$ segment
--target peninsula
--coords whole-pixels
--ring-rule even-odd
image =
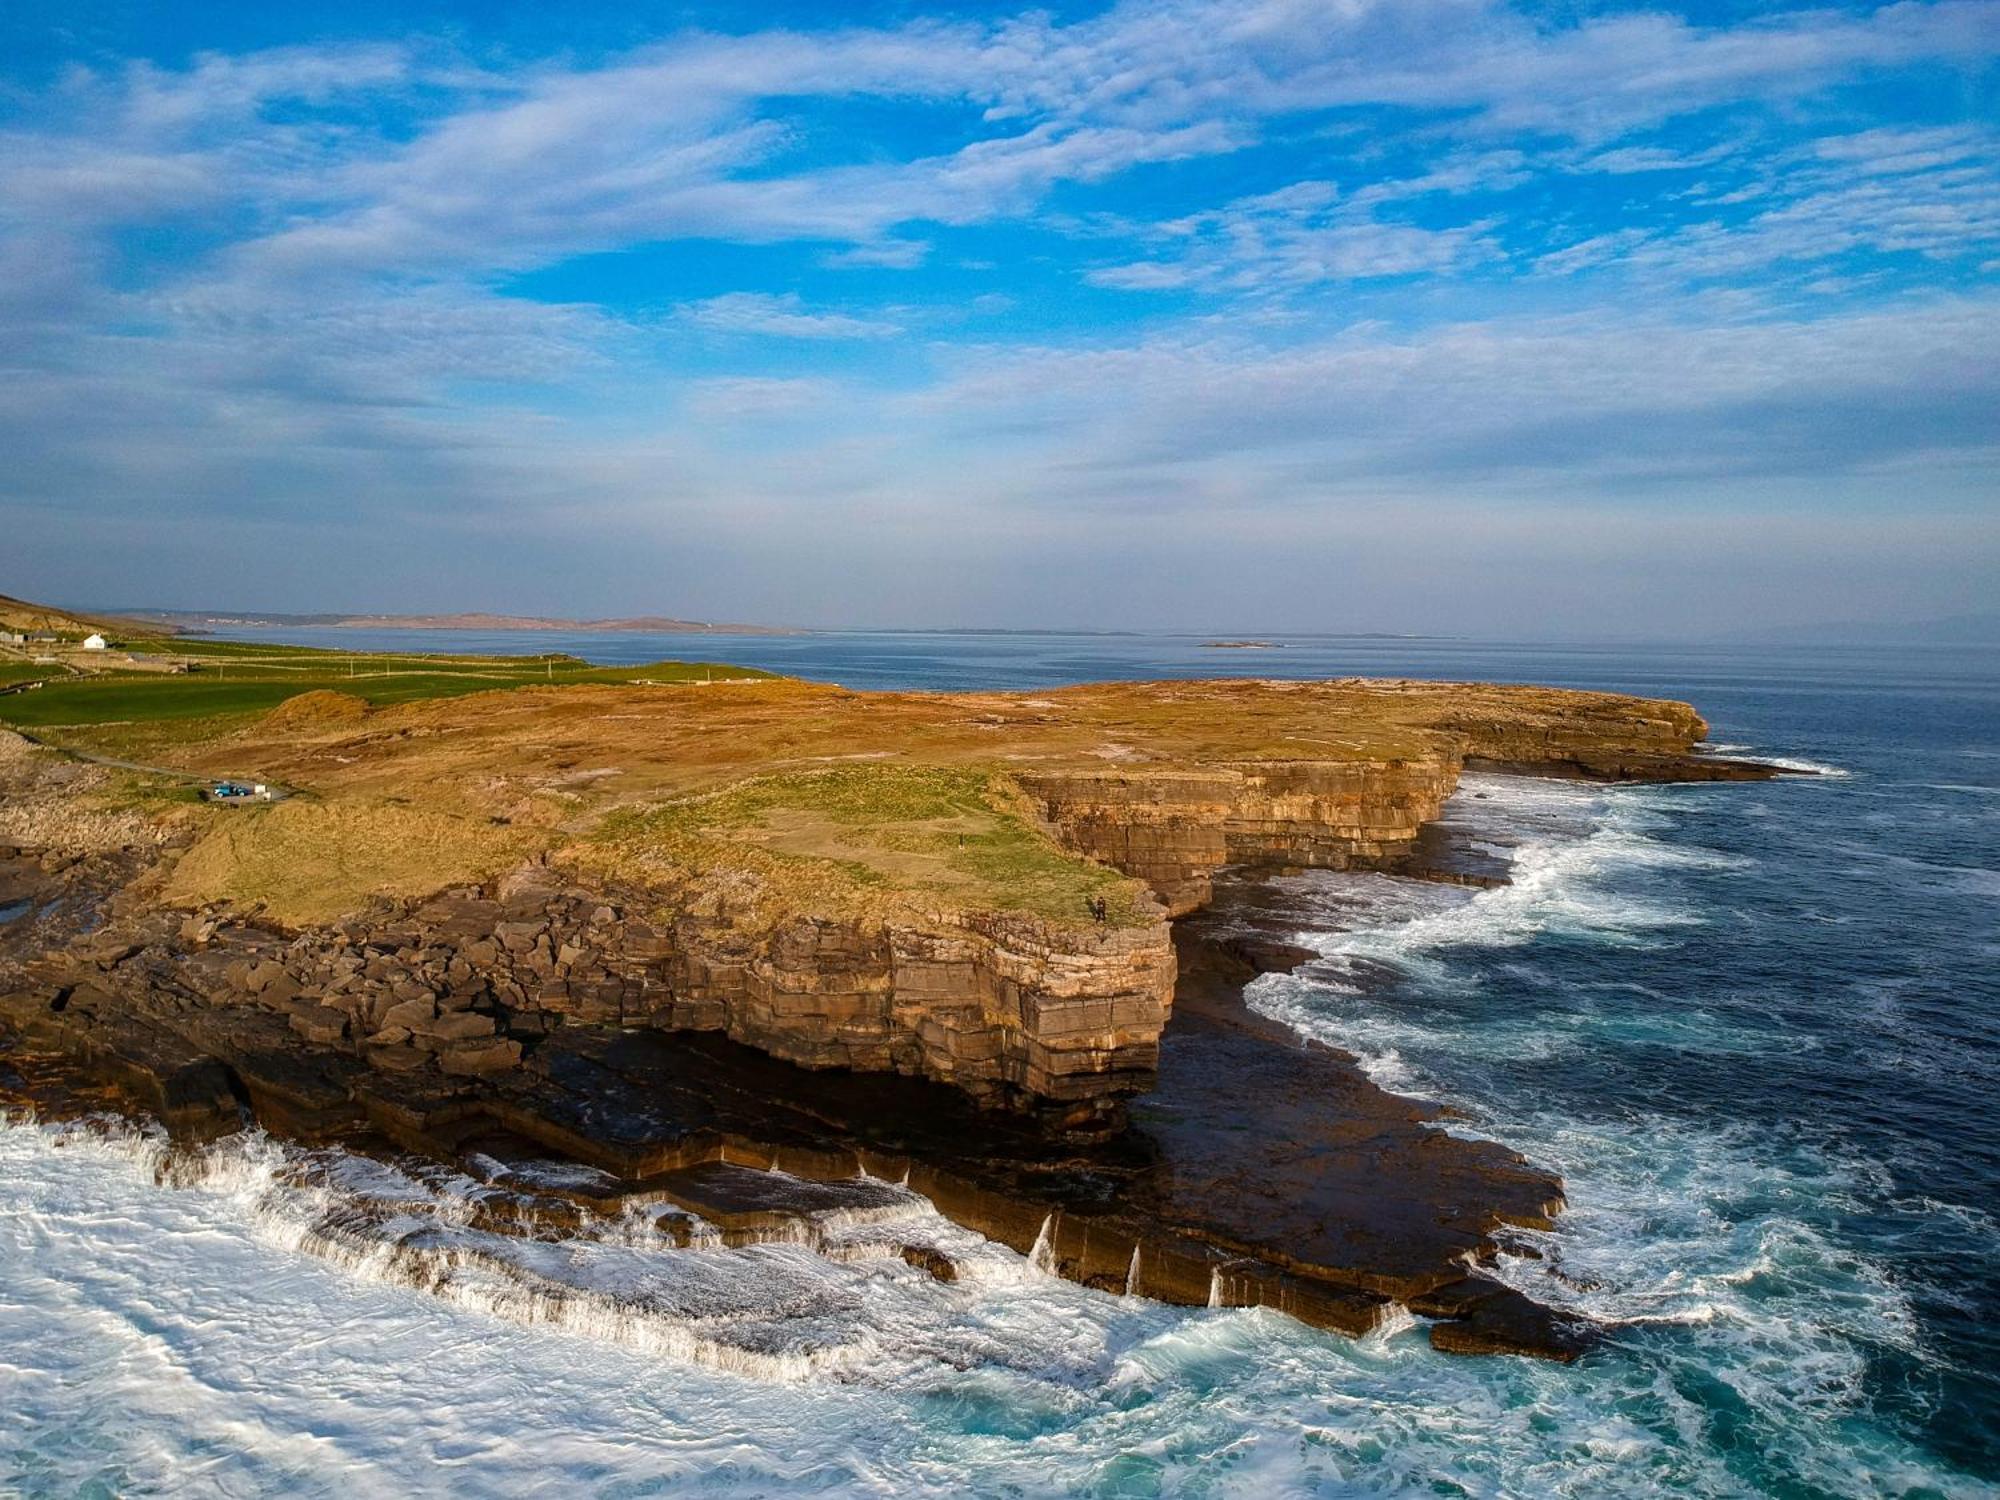
[[[1405,1306],[1433,1319],[1438,1347],[1575,1357],[1594,1334],[1472,1269],[1504,1252],[1506,1226],[1549,1227],[1562,1204],[1561,1183],[1502,1147],[1429,1129],[1436,1109],[1383,1093],[1336,1051],[1302,1043],[1242,1005],[1243,982],[1306,956],[1256,927],[1256,873],[1314,867],[1454,877],[1425,836],[1465,770],[1662,781],[1762,779],[1773,768],[1699,754],[1707,726],[1686,703],[1531,687],[1364,680],[1111,683],[1032,693],[867,693],[705,664],[599,669],[571,658],[379,657],[183,639],[119,642],[130,658],[174,652],[176,673],[7,664],[0,739],[0,1012],[9,1090],[42,1110],[106,1087],[193,1140],[256,1120],[302,1139],[481,1163],[555,1156],[599,1173],[586,1192],[494,1190],[516,1226],[662,1199],[715,1223],[769,1222],[802,1178],[838,1194],[880,1177],[909,1183],[948,1215],[1079,1281],[1172,1301],[1277,1307],[1320,1325],[1361,1333]],[[252,778],[273,797],[240,807],[201,792]],[[949,1277],[932,1246],[905,1255]]]

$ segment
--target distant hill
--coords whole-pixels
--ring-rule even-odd
[[[172,627],[146,619],[110,614],[86,614],[0,595],[0,631],[28,634],[53,634],[63,636],[80,636],[97,633],[115,636],[171,634]]]
[[[478,631],[580,631],[615,633],[788,635],[800,633],[788,628],[736,623],[700,622],[655,616],[584,619],[518,616],[479,612],[443,614],[378,614],[239,612],[143,610],[131,612],[141,618],[191,630],[223,630],[262,626],[283,628],[296,627]]]

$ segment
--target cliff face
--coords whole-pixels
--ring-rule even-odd
[[[1434,819],[1457,783],[1458,758],[1441,752],[1435,756],[1370,763],[1301,761],[1221,764],[1195,772],[1069,772],[1019,777],[1065,844],[1146,882],[1175,917],[1207,904],[1215,871],[1230,865],[1272,865],[1348,869],[1390,857],[1416,837],[1423,824]]]
[[[1767,765],[1696,755],[1693,750],[1708,736],[1707,722],[1688,704],[1669,700],[1605,699],[1577,693],[1561,713],[1527,716],[1471,710],[1441,714],[1437,728],[1455,738],[1464,763],[1471,768],[1593,780],[1686,782],[1767,779],[1774,771]]]
[[[854,694],[785,681],[698,688],[531,689],[336,717],[274,713],[255,730],[208,753],[319,794],[262,812],[223,813],[159,889],[203,916],[183,936],[248,911],[277,944],[273,977],[303,1034],[351,1048],[384,1069],[479,1073],[512,1067],[550,1031],[568,1026],[714,1031],[804,1067],[907,1074],[948,1083],[988,1105],[1034,1108],[1085,1124],[1151,1081],[1176,982],[1167,921],[1205,905],[1224,867],[1391,868],[1435,818],[1467,763],[1591,776],[1734,774],[1730,765],[1689,755],[1707,727],[1688,705],[1607,695],[1461,683],[1252,681],[1101,685],[1035,696]],[[351,891],[420,891],[411,858],[454,891],[413,901],[379,898],[360,915],[284,914],[299,868],[337,870]]]
[[[0,891],[26,897],[53,936],[82,903],[105,924],[16,971],[18,924],[0,923],[0,1103],[60,1119],[140,1105],[180,1139],[205,1140],[255,1122],[292,1139],[443,1162],[481,1185],[465,1203],[484,1232],[565,1238],[581,1223],[671,1203],[728,1243],[816,1243],[797,1213],[807,1179],[861,1199],[901,1182],[957,1221],[1028,1254],[1039,1268],[1108,1290],[1201,1306],[1265,1306],[1356,1335],[1380,1326],[1400,1304],[1451,1322],[1451,1348],[1502,1348],[1572,1359],[1590,1337],[1467,1268],[1496,1254],[1500,1225],[1549,1226],[1561,1185],[1500,1146],[1423,1129],[1433,1109],[1382,1093],[1340,1055],[1306,1044],[1241,1006],[1235,958],[1193,946],[1189,989],[1163,1051],[1157,1089],[1125,1130],[1052,1137],[1039,1121],[980,1109],[963,1089],[835,1068],[807,1072],[715,1035],[678,994],[650,1013],[673,1031],[644,1026],[641,1015],[688,958],[669,932],[531,867],[493,889],[463,889],[294,936],[217,914],[179,915],[106,888],[125,870],[14,860],[0,847]],[[951,1280],[950,1255],[906,1242],[903,1258]],[[361,1202],[330,1217],[344,1244],[368,1219]],[[794,957],[829,958],[824,934]],[[783,1046],[817,1023],[781,1024]]]
[[[519,691],[397,710],[275,714],[254,733],[188,757],[192,767],[250,766],[315,795],[264,808],[190,811],[171,830],[88,801],[98,778],[24,747],[0,766],[0,1090],[56,1053],[189,1135],[234,1131],[248,1111],[274,1129],[316,1140],[388,1141],[480,1170],[523,1142],[616,1175],[607,1203],[672,1201],[709,1213],[706,1168],[778,1168],[802,1178],[904,1180],[953,1217],[1082,1282],[1179,1302],[1271,1306],[1358,1334],[1404,1306],[1440,1322],[1437,1346],[1576,1356],[1589,1335],[1468,1268],[1499,1253],[1499,1225],[1548,1226],[1561,1185],[1498,1146],[1423,1128],[1430,1111],[1376,1090],[1353,1066],[1249,1012],[1240,985],[1265,958],[1181,923],[1190,972],[1178,984],[1168,918],[1208,904],[1224,866],[1393,867],[1438,813],[1467,763],[1604,778],[1708,779],[1772,773],[1689,754],[1706,727],[1686,705],[1535,689],[1350,682],[1130,684],[1021,696],[859,695],[778,682],[728,688]],[[78,1110],[106,1102],[63,1083]],[[544,1204],[558,1228],[579,1208]]]
[[[1146,882],[1175,917],[1207,904],[1215,872],[1227,866],[1351,869],[1391,864],[1437,816],[1467,764],[1533,774],[1618,779],[1699,780],[1766,775],[1767,768],[1695,757],[1690,752],[1707,734],[1706,722],[1686,703],[1560,694],[1557,711],[1533,714],[1471,709],[1439,714],[1426,751],[1375,758],[1223,760],[1190,769],[1066,770],[1016,774],[1063,844]],[[1419,698],[1435,696],[1438,684],[1381,684]]]
[[[1081,929],[991,913],[923,926],[801,918],[763,928],[698,892],[678,901],[655,892],[580,887],[546,865],[530,863],[488,888],[461,888],[292,936],[237,926],[226,933],[220,916],[189,917],[154,954],[153,967],[172,967],[211,1004],[234,994],[285,1012],[294,1031],[314,1042],[350,1047],[379,1069],[467,1076],[510,1070],[539,1037],[566,1026],[714,1031],[804,1067],[899,1073],[947,1082],[985,1103],[1035,1107],[1061,1123],[1086,1127],[1119,1095],[1143,1087],[1157,1064],[1158,1038],[1171,1007],[1175,964],[1165,925]]]

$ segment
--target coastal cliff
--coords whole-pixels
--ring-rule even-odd
[[[552,1152],[612,1175],[590,1211],[661,1198],[722,1223],[714,1173],[747,1168],[844,1185],[860,1173],[909,1183],[951,1217],[1078,1281],[1175,1301],[1278,1307],[1317,1324],[1361,1333],[1405,1305],[1437,1319],[1438,1347],[1576,1357],[1592,1334],[1478,1274],[1508,1225],[1546,1227],[1562,1204],[1561,1183],[1500,1146],[1427,1129],[1436,1111],[1377,1089],[1341,1053],[1300,1043],[1244,1006],[1241,983],[1282,953],[1189,934],[1226,879],[1295,868],[1417,870],[1420,842],[1469,764],[1578,776],[1702,780],[1771,773],[1696,753],[1706,725],[1686,704],[1540,689],[1396,682],[1116,684],[1033,695],[859,694],[787,681],[521,689],[388,707],[320,690],[219,734],[191,735],[166,747],[189,775],[251,768],[290,793],[273,804],[215,808],[10,739],[0,781],[0,1074],[45,1082],[77,1067],[194,1140],[255,1120],[297,1138],[418,1152],[481,1171],[498,1150]],[[33,1107],[96,1096],[71,1081],[27,1088]],[[524,1227],[579,1211],[540,1199],[505,1210]],[[729,1189],[739,1207],[773,1191],[760,1180]]]
[[[1020,777],[1065,845],[1144,881],[1164,904],[1170,917],[1184,915],[1208,903],[1215,873],[1228,866],[1348,869],[1389,861],[1408,847],[1456,788],[1458,759],[1442,753],[1429,757],[1368,763],[1302,761],[1218,764],[1191,771],[1042,773]]]
[[[949,1084],[990,1105],[1041,1111],[1082,1126],[1150,1083],[1176,974],[1168,923],[1207,904],[1217,873],[1230,868],[1400,869],[1470,763],[1564,774],[1688,779],[1762,771],[1694,754],[1707,726],[1689,705],[1603,694],[1462,684],[1248,681],[1088,686],[1040,695],[857,694],[785,681],[671,689],[525,689],[379,711],[334,692],[306,694],[224,741],[189,747],[188,765],[247,765],[313,794],[280,806],[227,811],[185,825],[124,903],[132,912],[193,911],[165,945],[231,923],[282,938],[284,983],[313,1008],[300,1027],[390,1068],[477,1072],[513,1065],[551,1031],[570,1024],[718,1032],[800,1066],[908,1074]]]

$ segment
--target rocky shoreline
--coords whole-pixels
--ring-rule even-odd
[[[982,1111],[962,1093],[932,1082],[848,1071],[807,1071],[711,1033],[568,1026],[541,1038],[524,1067],[482,1066],[491,1032],[469,1044],[438,1028],[437,1069],[390,1067],[304,1033],[298,995],[276,976],[276,935],[216,926],[194,970],[118,939],[91,938],[95,977],[0,994],[0,1095],[47,1118],[116,1106],[159,1120],[190,1149],[251,1124],[304,1144],[411,1153],[439,1163],[579,1164],[596,1170],[588,1189],[495,1192],[490,1213],[517,1233],[561,1235],[581,1212],[611,1218],[635,1202],[667,1202],[739,1242],[792,1237],[802,1179],[824,1186],[811,1209],[867,1198],[873,1180],[903,1184],[952,1220],[1032,1257],[1043,1269],[1104,1290],[1190,1305],[1266,1306],[1355,1336],[1380,1326],[1401,1308],[1439,1319],[1432,1340],[1441,1349],[1575,1358],[1595,1334],[1472,1272],[1502,1251],[1495,1234],[1509,1224],[1547,1228],[1562,1204],[1560,1182],[1499,1147],[1429,1130],[1439,1110],[1379,1090],[1341,1053],[1297,1040],[1243,1006],[1243,983],[1298,956],[1206,920],[1181,925],[1175,1014],[1162,1036],[1158,1079],[1121,1132],[1095,1141],[1052,1134],[1031,1118]],[[914,1243],[905,1257],[948,1280],[949,1257]],[[196,972],[242,989],[195,990]]]
[[[1142,882],[1155,905],[1123,924],[937,906],[870,917],[803,910],[773,923],[730,882],[629,885],[543,853],[488,879],[370,903],[333,922],[292,926],[226,902],[189,905],[161,894],[192,834],[133,836],[131,820],[103,825],[75,847],[0,845],[0,1093],[44,1116],[119,1105],[157,1120],[190,1148],[253,1124],[301,1143],[406,1153],[471,1172],[495,1162],[590,1169],[587,1187],[525,1191],[494,1182],[491,1215],[529,1235],[662,1202],[719,1234],[797,1236],[802,1193],[818,1210],[899,1182],[954,1220],[1076,1282],[1187,1305],[1274,1307],[1315,1325],[1363,1334],[1405,1311],[1429,1318],[1438,1349],[1576,1358],[1600,1334],[1486,1277],[1509,1227],[1549,1228],[1562,1205],[1561,1183],[1500,1146],[1431,1129],[1438,1109],[1382,1091],[1345,1054],[1299,1039],[1243,1003],[1245,982],[1302,956],[1257,930],[1238,870],[1374,869],[1489,886],[1505,871],[1457,846],[1437,817],[1466,763],[1608,779],[1752,779],[1771,769],[1692,754],[1702,722],[1683,706],[1588,699],[1552,718],[1468,720],[1435,752],[1411,757],[1018,769],[1013,780],[1058,841]],[[10,798],[60,794],[66,762],[16,756]],[[905,1258],[944,1278],[953,1268],[938,1247],[907,1244]],[[318,743],[286,752],[298,766],[350,758]]]

